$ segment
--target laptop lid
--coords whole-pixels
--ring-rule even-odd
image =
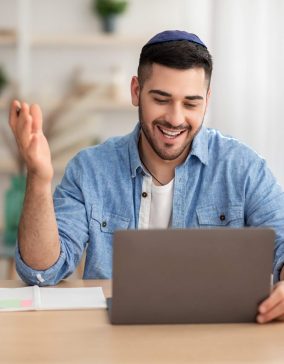
[[[272,229],[264,228],[222,228],[214,229],[125,230],[115,232],[113,244],[113,295],[109,313],[112,324],[194,323],[218,323],[251,322],[255,321],[259,303],[269,295],[271,278],[275,234]]]

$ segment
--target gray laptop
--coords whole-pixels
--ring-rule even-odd
[[[272,229],[264,228],[243,228],[237,229],[221,228],[217,229],[124,230],[115,232],[113,244],[113,296],[108,301],[110,321],[114,324],[150,324],[173,323],[218,323],[255,322],[258,304],[269,295],[270,289],[275,234]]]

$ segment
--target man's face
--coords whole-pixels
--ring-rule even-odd
[[[142,130],[141,137],[143,140],[142,144],[153,151],[163,160],[167,160],[184,159],[188,153],[193,139],[201,127],[206,110],[209,95],[208,88],[208,81],[202,68],[196,68],[184,70],[174,69],[153,63],[151,75],[145,81],[142,90],[139,86],[137,77],[133,77],[131,86],[132,98],[132,102],[135,106],[139,106],[139,114]]]

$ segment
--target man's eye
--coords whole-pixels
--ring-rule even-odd
[[[185,104],[183,105],[187,108],[195,108],[198,106],[195,104]]]
[[[154,100],[160,104],[165,104],[169,101],[167,100],[161,99],[155,98]]]

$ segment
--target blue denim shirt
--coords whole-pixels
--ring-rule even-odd
[[[139,157],[138,144],[140,129],[139,123],[131,134],[121,137],[112,138],[100,145],[82,150],[69,162],[61,183],[54,192],[54,202],[61,244],[61,253],[57,262],[46,271],[36,271],[27,266],[16,248],[16,264],[19,275],[29,284],[47,285],[56,283],[70,275],[76,268],[86,247],[86,260],[84,274],[84,279],[97,279],[112,278],[112,244],[113,232],[118,229],[137,229],[144,171]],[[219,131],[202,127],[193,142],[191,151],[184,163],[176,168],[175,173],[172,220],[172,228],[199,227],[221,227],[266,226],[274,228],[276,233],[274,266],[273,264],[274,281],[279,280],[279,273],[284,262],[284,194],[262,158],[246,146],[233,138],[224,137]],[[225,218],[219,219],[222,214]]]

